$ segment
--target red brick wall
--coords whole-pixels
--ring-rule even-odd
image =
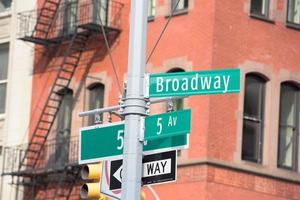
[[[232,0],[222,1],[190,0],[191,7],[188,14],[174,17],[153,56],[147,66],[147,72],[166,72],[168,68],[167,63],[178,58],[183,58],[192,65],[191,69],[182,66],[174,61],[174,67],[181,67],[187,70],[199,70],[238,67],[247,61],[251,61],[268,65],[275,74],[283,68],[288,71],[300,73],[300,31],[286,28],[282,22],[276,18],[274,24],[251,18],[246,8],[250,0]],[[270,200],[293,199],[300,199],[299,186],[292,183],[254,175],[244,172],[206,166],[196,165],[178,168],[178,179],[175,183],[160,185],[154,187],[161,199],[240,199],[266,199]],[[185,100],[186,107],[192,108],[192,131],[190,135],[190,147],[184,160],[192,160],[206,158],[212,158],[231,162],[235,162],[234,157],[239,145],[237,138],[237,113],[239,101],[239,94],[204,96],[191,97]],[[53,54],[48,54],[48,58],[36,53],[35,72],[33,76],[32,110],[31,131],[33,129],[53,80],[59,61],[60,60],[52,56],[59,53],[56,48]],[[73,87],[79,85],[84,77],[85,70],[90,66],[88,76],[105,71],[112,81],[106,106],[117,104],[119,94],[111,65],[108,56],[102,57],[97,56],[93,62],[91,58],[93,54],[103,47],[99,40],[93,39],[91,43],[100,43],[84,54],[83,58],[72,82]],[[127,64],[130,0],[123,0],[124,5],[121,22],[122,26],[122,32],[112,48],[112,54],[122,83],[124,82]],[[166,22],[165,14],[156,18],[153,22],[148,22],[148,55]],[[83,125],[82,119],[77,117],[77,113],[73,113],[72,134],[77,135],[79,127]],[[75,106],[78,111],[84,111],[84,103],[80,94]],[[166,0],[159,0],[157,4],[161,14],[166,7]],[[283,8],[286,1],[277,0],[278,12],[284,12]],[[145,189],[147,196],[151,199],[149,191]]]

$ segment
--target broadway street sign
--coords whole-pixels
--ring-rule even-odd
[[[100,125],[87,127],[80,129],[79,140],[79,164],[83,164],[88,163],[95,162],[107,159],[117,159],[122,158],[124,141],[124,122],[118,122],[105,125]],[[144,154],[148,154],[164,150],[177,149],[186,149],[188,146],[188,134],[181,134],[170,137],[163,137],[159,139],[145,141],[143,149]]]
[[[152,74],[149,75],[148,89],[145,90],[148,92],[145,97],[161,97],[180,96],[201,95],[214,94],[237,93],[240,91],[240,69],[223,69],[221,70],[195,71],[191,72],[168,73]]]
[[[176,168],[177,164],[176,159],[177,158],[176,151],[170,151],[166,152],[159,153],[143,156],[143,170],[142,181],[143,185],[161,184],[162,183],[171,182],[176,180]],[[103,175],[101,179],[101,193],[111,196],[116,197],[120,197],[121,191],[122,174],[123,166],[123,160],[115,160],[113,161],[105,161],[102,173]]]

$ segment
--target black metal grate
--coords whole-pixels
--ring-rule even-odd
[[[69,39],[76,31],[78,26],[90,30],[99,31],[102,24],[107,32],[112,31],[120,30],[120,20],[123,4],[115,1],[91,0],[84,0],[82,1],[72,1],[68,3],[62,3],[57,7],[57,11],[53,12],[54,9],[47,9],[43,8],[39,10],[36,10],[19,13],[18,18],[18,29],[17,34],[19,39],[43,45],[56,44]],[[101,20],[99,19],[99,15],[101,16]]]
[[[79,141],[77,135],[76,137],[72,137],[69,141],[61,141],[51,140],[46,142],[44,146],[41,150],[41,154],[39,159],[39,163],[37,164],[35,169],[35,173],[48,173],[64,169],[69,166],[73,166],[78,165],[78,153]],[[9,147],[5,147],[3,153],[4,157],[3,174],[17,174],[19,169],[19,164],[22,158],[24,157],[28,144],[24,144],[16,146]],[[61,156],[57,151],[57,147],[61,145],[65,145],[67,142],[69,145],[67,156],[64,160],[66,162],[55,162],[55,160],[63,160],[57,157]]]

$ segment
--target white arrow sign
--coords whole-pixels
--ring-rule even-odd
[[[145,155],[143,159],[143,174],[142,179],[143,185],[159,184],[162,183],[174,181],[176,180],[176,155],[177,155],[176,151],[169,151],[167,152],[163,152],[149,155]],[[116,199],[120,199],[121,195],[122,170],[123,167],[122,160],[114,160],[112,161],[105,161],[102,174],[103,174],[101,182],[101,193],[108,196]]]
[[[120,166],[120,167],[113,175],[120,183],[122,179],[122,177],[123,165]]]

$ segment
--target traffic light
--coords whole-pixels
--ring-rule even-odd
[[[92,182],[86,183],[81,187],[80,195],[82,199],[92,199],[105,200],[109,200],[108,197],[105,196],[101,194],[100,190],[102,166],[102,163],[100,162],[98,163],[85,165],[81,171],[81,178],[84,180],[89,180]],[[146,200],[146,196],[145,192],[142,191],[141,194],[141,200]]]
[[[83,180],[89,180],[93,181],[89,183],[85,183],[81,188],[80,194],[81,198],[86,199],[91,199],[108,200],[108,198],[100,193],[100,186],[102,167],[102,163],[97,163],[95,164],[89,164],[84,166],[81,172],[81,176]]]
[[[146,200],[146,196],[145,192],[141,191],[141,200]]]

